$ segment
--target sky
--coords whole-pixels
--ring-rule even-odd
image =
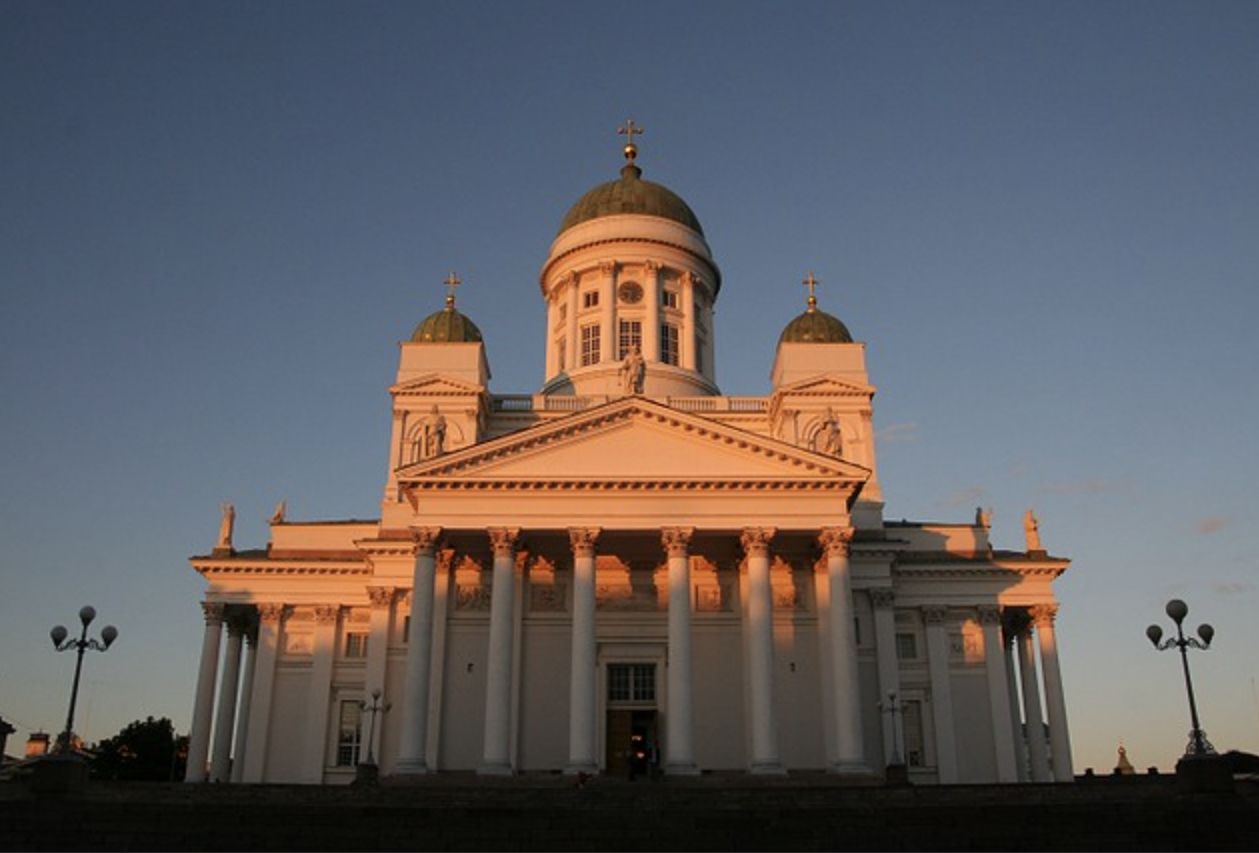
[[[887,518],[969,523],[977,506],[992,507],[995,547],[1022,550],[1022,513],[1035,509],[1046,548],[1074,562],[1057,583],[1059,643],[1076,768],[1110,772],[1121,742],[1135,767],[1171,769],[1189,740],[1188,698],[1176,652],[1155,652],[1143,634],[1172,597],[1189,603],[1187,627],[1214,624],[1214,645],[1189,657],[1203,727],[1216,748],[1259,752],[1259,555],[1252,521],[1259,508],[1259,341],[1259,4],[1251,2],[476,2],[5,2],[0,8],[0,715],[16,726],[10,754],[36,729],[56,734],[64,725],[75,655],[53,651],[47,631],[90,603],[121,635],[111,650],[85,658],[75,728],[93,742],[151,714],[188,729],[201,642],[203,582],[187,561],[214,546],[223,501],[235,503],[237,548],[264,547],[270,511],[285,499],[292,521],[379,517],[398,343],[442,303],[450,270],[463,278],[457,304],[484,332],[496,393],[533,393],[544,382],[543,307],[537,276],[563,214],[587,189],[617,176],[625,120],[641,125],[639,165],[694,208],[724,275],[715,317],[716,379],[726,395],[766,395],[778,333],[805,305],[804,275],[817,273],[819,303],[866,343]]]

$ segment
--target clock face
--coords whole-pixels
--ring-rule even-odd
[[[643,290],[641,286],[634,282],[626,282],[621,284],[618,291],[620,300],[625,303],[632,304],[640,302],[643,296]]]

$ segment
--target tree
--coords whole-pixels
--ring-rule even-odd
[[[130,723],[117,735],[97,744],[91,764],[93,775],[99,779],[134,781],[161,781],[183,778],[187,749],[187,737],[177,736],[172,723],[168,718],[155,719],[151,715],[144,720]]]

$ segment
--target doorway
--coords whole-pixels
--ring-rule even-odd
[[[657,711],[653,709],[609,709],[607,714],[605,766],[608,776],[632,779],[651,777],[659,766],[659,744],[657,722]]]

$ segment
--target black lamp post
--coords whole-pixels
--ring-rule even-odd
[[[380,704],[379,700],[382,694],[380,687],[371,690],[372,701],[370,705],[364,701],[359,703],[361,709],[370,714],[368,739],[368,747],[366,763],[373,766],[375,762],[373,755],[374,727],[377,714],[387,712],[391,707],[391,703]]]
[[[85,605],[78,614],[83,627],[80,637],[76,639],[68,639],[69,632],[65,626],[58,625],[51,629],[50,636],[56,650],[60,652],[74,649],[77,653],[76,666],[65,728],[58,739],[57,750],[62,753],[70,753],[76,703],[84,654],[88,648],[104,653],[118,637],[118,631],[113,625],[107,625],[101,632],[100,640],[87,638],[89,626],[96,616],[95,608]]]
[[[908,784],[908,768],[901,756],[899,730],[897,723],[897,714],[903,714],[902,706],[898,703],[896,691],[888,691],[887,701],[879,703],[880,710],[884,713],[889,714],[893,740],[893,748],[891,757],[885,771],[886,782],[892,785],[903,785]]]
[[[1157,650],[1176,648],[1180,650],[1191,715],[1192,729],[1189,748],[1185,751],[1187,756],[1199,757],[1215,754],[1215,750],[1207,739],[1206,734],[1200,726],[1187,655],[1188,648],[1208,650],[1215,632],[1212,626],[1204,623],[1197,630],[1197,638],[1184,636],[1183,622],[1188,612],[1188,606],[1180,599],[1173,599],[1166,604],[1166,613],[1175,623],[1178,635],[1163,640],[1163,630],[1157,625],[1150,625],[1145,633]]]

